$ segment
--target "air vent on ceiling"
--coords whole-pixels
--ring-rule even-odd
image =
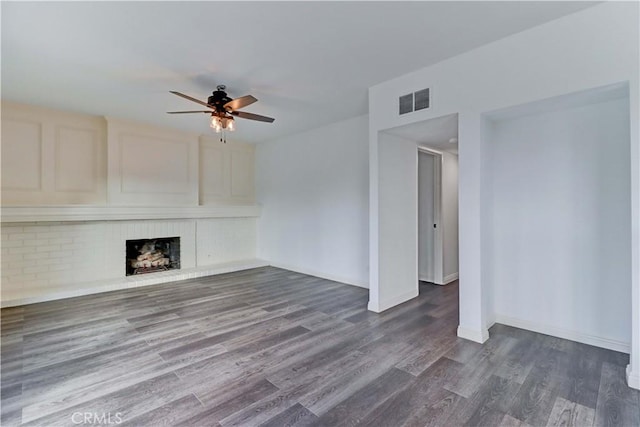
[[[400,115],[412,112],[413,110],[413,94],[409,94],[401,96],[400,95],[399,102],[399,113]]]
[[[423,109],[429,108],[430,104],[430,88],[425,89],[421,90],[414,93],[415,105],[414,110],[417,111]]]
[[[430,88],[425,88],[427,89],[420,90],[410,94],[404,95],[399,97],[399,113],[400,115],[424,109],[430,108]]]

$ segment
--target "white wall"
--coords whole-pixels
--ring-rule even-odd
[[[216,138],[124,120],[68,112],[11,102],[2,101],[2,202],[4,206],[88,205],[139,206],[251,205],[255,203],[254,164],[255,146],[230,139],[225,145]]]
[[[171,205],[198,205],[198,135],[150,126],[134,122],[107,118],[108,169],[108,204],[127,206]]]
[[[443,230],[443,270],[444,282],[447,283],[458,278],[458,171],[458,159],[457,155],[447,152],[443,152],[442,181],[442,219],[441,219]]]
[[[489,250],[486,266],[488,279],[493,284],[495,317],[498,322],[521,326],[609,347],[628,352],[631,337],[630,238],[630,190],[628,100],[622,99],[572,109],[497,121],[487,138],[490,155],[486,170],[493,197],[483,200],[492,206],[492,234],[488,236]]]
[[[236,142],[222,143],[217,137],[209,136],[200,136],[199,164],[200,178],[200,205],[246,205],[255,203],[255,146],[248,144],[240,144]]]
[[[2,159],[2,205],[65,204],[106,204],[107,192],[106,170],[107,166],[106,133],[106,122],[104,118],[70,113],[13,103],[2,102],[2,135],[1,139]]]
[[[380,223],[378,205],[385,202],[379,198],[380,177],[377,165],[381,151],[378,139],[379,131],[459,112],[460,304],[460,323],[458,331],[460,336],[482,342],[488,338],[488,328],[491,316],[487,288],[483,283],[482,235],[483,159],[484,150],[482,113],[524,103],[620,82],[628,82],[630,95],[631,185],[631,280],[628,284],[632,292],[632,343],[629,382],[640,389],[640,167],[639,54],[640,10],[637,2],[606,2],[506,38],[434,65],[380,84],[369,89],[370,177],[370,300],[374,301],[383,288],[393,288],[397,284],[385,282],[378,275],[382,242],[379,235],[384,225]],[[398,96],[427,87],[433,88],[432,107],[400,117],[397,112]],[[412,242],[408,240],[404,244],[409,251]],[[413,227],[410,222],[398,227]]]
[[[368,155],[367,116],[361,116],[307,132],[268,142],[258,144],[256,152],[256,179],[257,201],[264,207],[258,223],[258,256],[275,265],[359,286],[367,287],[368,281]]]
[[[418,154],[416,142],[387,134],[380,134],[380,162],[378,166],[380,173],[380,196],[387,202],[379,205],[380,231],[380,261],[378,273],[381,280],[394,285],[381,289],[377,300],[369,299],[369,310],[380,312],[418,295],[418,221],[417,217],[418,207]]]

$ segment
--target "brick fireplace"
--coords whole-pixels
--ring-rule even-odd
[[[253,206],[156,208],[152,207],[2,207],[2,306],[10,306],[187,279],[255,267],[268,264],[255,258],[256,224],[259,209]],[[153,274],[133,274],[130,259],[138,258],[144,245],[143,239],[156,242],[153,249],[141,261],[149,261],[150,266],[164,264],[168,271],[152,270]],[[127,253],[127,242],[135,249]]]

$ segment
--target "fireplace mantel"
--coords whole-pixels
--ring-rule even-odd
[[[4,207],[0,209],[2,223],[43,222],[90,221],[146,220],[189,219],[212,218],[229,218],[256,217],[260,216],[261,207],[256,205],[230,206],[164,206],[132,207],[68,205],[64,206],[26,206]]]

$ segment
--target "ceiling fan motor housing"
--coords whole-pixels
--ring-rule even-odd
[[[214,91],[211,96],[208,97],[208,104],[215,106],[217,112],[225,112],[227,111],[224,105],[232,100],[232,98],[228,97],[226,92],[219,87],[218,86],[218,90]]]

